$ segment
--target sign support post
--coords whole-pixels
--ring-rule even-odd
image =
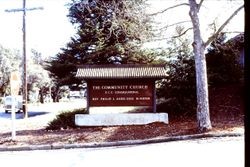
[[[13,72],[12,71],[10,78],[11,94],[12,97],[11,110],[12,130],[12,139],[13,141],[16,140],[16,128],[15,124],[16,122],[15,120],[16,114],[15,115],[16,111],[15,103],[16,105],[16,100],[15,96],[17,96],[19,91],[19,80],[20,80],[19,76],[19,72],[17,71]]]
[[[86,111],[88,115],[89,113],[89,109],[90,105],[89,107],[90,96],[89,87],[87,85],[87,91],[86,89],[87,93],[87,100]]]
[[[11,137],[12,135],[12,141],[15,141],[16,139],[16,119],[15,121],[16,117],[15,119],[16,115],[15,113],[16,111],[15,106],[15,102],[16,101],[12,100],[11,107],[11,118],[12,122],[11,120],[12,124],[11,122],[12,127],[11,125],[12,129],[11,127],[12,130],[11,135],[12,133]]]
[[[156,92],[155,83],[154,81],[153,88],[153,113],[156,113],[157,108],[156,103]]]

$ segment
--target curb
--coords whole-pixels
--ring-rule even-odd
[[[112,142],[95,143],[75,144],[56,144],[42,145],[38,145],[20,146],[0,147],[0,152],[9,151],[24,151],[43,150],[47,150],[64,149],[85,148],[89,148],[108,147],[112,147],[125,146],[136,145],[149,144],[165,142],[177,141],[186,140],[196,139],[207,138],[231,137],[243,137],[245,133],[223,133],[219,134],[213,133],[202,133],[204,134],[186,135],[181,136],[165,137],[151,139],[137,140],[131,140]]]

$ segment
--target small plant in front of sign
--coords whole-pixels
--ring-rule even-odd
[[[76,127],[75,122],[75,114],[86,114],[86,109],[84,108],[82,109],[76,109],[72,111],[65,111],[56,116],[56,118],[50,122],[49,121],[47,128],[46,126],[46,130],[61,130],[65,129],[74,128]]]

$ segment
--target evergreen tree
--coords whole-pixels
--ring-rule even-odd
[[[244,48],[244,33],[242,33],[227,41],[226,42],[226,37],[225,33],[221,33],[218,37],[218,38],[213,41],[208,49],[208,53],[206,54],[206,58],[208,70],[208,80],[210,85],[215,86],[225,84],[239,83],[243,78],[243,66],[240,61],[240,55],[244,53],[240,53]]]
[[[157,92],[158,97],[165,98],[165,102],[161,105],[159,111],[162,107],[164,111],[167,110],[171,117],[175,117],[175,116],[179,117],[182,115],[188,115],[192,116],[195,112],[196,106],[196,96],[195,73],[195,67],[194,56],[190,47],[191,43],[189,39],[184,36],[179,35],[184,31],[177,31],[183,28],[176,26],[176,38],[172,38],[168,41],[169,47],[165,49],[166,53],[161,55],[166,56],[167,77],[160,82],[159,83],[159,88]]]
[[[80,81],[75,78],[75,73],[77,69],[77,65],[88,64],[143,64],[152,63],[155,57],[142,51],[141,46],[145,40],[150,36],[150,29],[149,20],[144,12],[146,7],[143,0],[128,1],[110,0],[72,0],[69,10],[69,17],[71,22],[77,29],[77,33],[60,53],[59,53],[50,61],[49,70],[57,80],[58,84],[58,87],[65,85],[80,84]]]

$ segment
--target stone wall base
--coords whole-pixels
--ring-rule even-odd
[[[161,122],[167,124],[168,124],[168,114],[166,113],[120,113],[116,114],[76,114],[75,117],[75,124],[78,126],[109,126],[128,125],[142,125],[157,122]]]

